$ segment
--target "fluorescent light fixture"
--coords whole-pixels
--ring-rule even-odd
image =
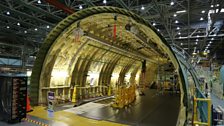
[[[201,13],[205,13],[205,10],[202,10]]]
[[[146,8],[143,6],[142,5],[141,10],[144,10]]]
[[[40,4],[41,4],[41,0],[38,0],[37,3]]]
[[[157,24],[154,22],[153,25],[154,26]]]
[[[178,19],[177,21],[176,19],[175,23],[179,23]]]
[[[174,3],[172,0],[170,3],[171,6],[175,4]]]
[[[178,15],[176,14],[172,15],[175,17]]]
[[[108,2],[105,0],[103,0],[103,3],[106,4]]]
[[[83,9],[82,5],[80,5],[79,8],[80,10]]]
[[[215,13],[218,13],[219,9],[218,10],[217,8]]]
[[[178,30],[181,28],[179,27],[175,28]]]
[[[176,13],[185,13],[186,11],[187,10],[183,10],[179,11],[176,11]]]
[[[48,28],[50,28],[48,24],[47,27]]]
[[[187,50],[189,48],[184,48],[184,50]]]
[[[17,25],[20,26],[20,23],[18,21]]]
[[[11,27],[8,26],[5,28],[9,29]]]
[[[224,8],[222,8],[220,12],[224,12]]]
[[[205,19],[203,18],[202,16],[200,19],[201,21]]]
[[[25,33],[27,33],[26,29],[24,32]]]
[[[33,30],[37,31],[39,29],[36,28]]]
[[[10,12],[8,11],[5,13],[8,15],[10,15]]]
[[[194,52],[191,54],[195,55],[198,53]]]

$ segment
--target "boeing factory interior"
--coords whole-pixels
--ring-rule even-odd
[[[0,0],[0,126],[224,126],[224,0]]]

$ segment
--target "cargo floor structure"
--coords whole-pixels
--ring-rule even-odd
[[[102,107],[97,107],[82,113],[76,115],[73,111],[68,112],[67,110],[54,112],[54,118],[48,118],[48,114],[44,107],[35,107],[33,112],[28,115],[27,119],[23,120],[22,123],[14,124],[12,126],[20,126],[24,125],[29,126],[43,125],[66,126],[71,126],[76,124],[79,125],[132,125],[149,126],[147,125],[154,126],[168,126],[176,125],[179,109],[179,96],[175,94],[163,93],[165,94],[160,94],[155,90],[151,90],[147,89],[144,96],[138,96],[135,102],[127,107],[120,109],[115,109],[111,107],[111,106],[107,104]],[[0,122],[0,126],[7,126],[11,124],[4,123]],[[96,103],[99,104],[101,103]]]

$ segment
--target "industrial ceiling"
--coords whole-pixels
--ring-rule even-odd
[[[65,17],[82,9],[94,6],[113,6],[127,9],[143,17],[158,30],[170,44],[176,44],[192,55],[205,52],[211,57],[213,57],[217,50],[223,49],[223,44],[224,29],[223,25],[224,15],[224,1],[220,0],[0,0],[0,7],[0,57],[5,58],[20,59],[24,68],[31,61],[31,65],[33,59],[38,51],[46,36],[56,24],[63,20]],[[1,65],[10,65],[1,60]]]

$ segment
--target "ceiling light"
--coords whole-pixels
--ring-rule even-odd
[[[199,37],[199,35],[198,35],[195,37]]]
[[[211,44],[206,45],[209,47],[210,45]]]
[[[176,19],[175,23],[179,23],[178,19],[177,21]]]
[[[205,10],[202,10],[201,13],[205,13]]]
[[[142,5],[141,10],[144,10],[146,8],[143,6]]]
[[[175,17],[178,15],[176,14],[172,15]]]
[[[174,3],[172,0],[170,3],[171,6],[175,4]]]
[[[194,52],[191,54],[195,55],[198,53]]]
[[[108,2],[105,0],[103,0],[103,3],[106,4]]]
[[[17,25],[20,26],[20,23],[18,21]]]
[[[5,28],[9,29],[11,27],[8,26]]]
[[[38,0],[37,3],[40,4],[41,4],[41,0]]]
[[[36,28],[33,30],[37,31],[39,29]]]
[[[208,46],[206,46],[206,49],[208,49]]]
[[[157,31],[160,31],[160,29],[157,29]]]
[[[211,5],[212,9],[214,6],[215,5]]]
[[[220,12],[224,12],[224,8],[223,7],[220,11]]]
[[[218,35],[216,34],[215,32],[214,36]]]
[[[25,33],[27,33],[26,29],[24,32]]]
[[[202,16],[200,19],[201,21],[205,19],[203,18]]]
[[[183,43],[181,43],[181,45],[182,47]]]
[[[215,13],[218,13],[219,11],[219,9],[216,9]]]
[[[153,26],[157,25],[155,24],[157,23],[153,23]]]
[[[210,50],[207,50],[207,53],[210,53]]]
[[[50,28],[48,24],[47,27],[48,28]]]
[[[211,44],[213,42],[211,41],[208,43]]]
[[[181,35],[181,32],[178,32],[178,35]]]
[[[180,35],[179,38],[182,38]]]
[[[219,7],[219,4],[216,4],[216,7]]]
[[[183,10],[179,11],[176,11],[176,13],[185,13],[186,11],[187,10]]]
[[[5,13],[8,15],[10,15],[10,12],[8,11]]]
[[[195,40],[198,41],[198,39]]]
[[[196,46],[198,43],[199,42],[195,42]]]
[[[214,40],[214,38],[213,38],[210,40]]]
[[[179,27],[175,28],[178,30],[181,28]]]
[[[80,10],[83,9],[82,5],[80,5],[79,8]]]

